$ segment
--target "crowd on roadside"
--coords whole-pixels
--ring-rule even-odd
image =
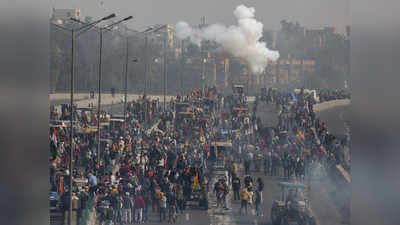
[[[180,96],[175,100],[168,104],[166,112],[162,112],[160,104],[145,97],[136,101],[129,102],[127,108],[126,123],[106,128],[101,131],[101,140],[108,140],[101,143],[100,157],[97,153],[98,143],[97,132],[91,132],[84,129],[82,133],[74,130],[73,172],[73,198],[80,199],[80,210],[90,208],[86,203],[91,200],[96,206],[99,223],[111,224],[116,223],[130,224],[134,222],[143,223],[154,217],[153,213],[157,213],[160,222],[167,220],[171,222],[176,220],[176,214],[185,210],[185,200],[189,198],[192,192],[200,190],[202,195],[206,195],[209,173],[206,162],[210,155],[210,147],[213,137],[212,128],[216,122],[213,112],[206,120],[200,120],[203,110],[195,111],[192,118],[176,121],[172,105],[185,102],[191,104],[207,96],[217,96],[214,89],[207,89],[205,93],[200,90],[195,91],[184,97]],[[52,187],[51,191],[59,194],[63,212],[69,209],[69,161],[70,153],[68,126],[62,127],[55,126],[50,130],[50,144],[52,149],[50,182]],[[75,111],[74,121],[81,127],[97,126],[96,114],[87,110],[83,113]],[[219,101],[213,101],[206,106],[200,101],[199,109],[204,108],[220,109]],[[201,132],[182,132],[185,126],[193,130],[193,126],[200,126]],[[58,118],[68,119],[68,106]],[[104,122],[108,116],[105,112],[99,121]],[[200,143],[200,134],[204,141]],[[54,114],[53,119],[57,118]]]
[[[186,207],[185,203],[193,191],[199,191],[203,197],[207,198],[210,176],[208,165],[210,158],[210,147],[216,139],[215,130],[239,128],[239,135],[230,137],[237,152],[227,159],[227,167],[229,171],[229,179],[222,179],[214,184],[214,191],[219,204],[226,208],[226,197],[229,191],[228,184],[232,185],[234,199],[241,199],[241,208],[247,212],[247,205],[253,202],[258,216],[263,186],[261,178],[253,185],[250,167],[252,163],[258,171],[263,164],[265,175],[303,178],[311,175],[317,165],[325,166],[343,163],[343,147],[347,143],[338,140],[328,132],[326,125],[318,119],[313,111],[314,99],[309,95],[302,93],[295,95],[290,93],[276,92],[271,101],[277,106],[279,122],[276,127],[264,128],[254,112],[246,116],[238,116],[231,119],[222,118],[215,113],[202,117],[205,108],[215,110],[221,115],[226,111],[232,110],[232,103],[228,104],[214,89],[207,89],[205,93],[200,90],[193,90],[188,96],[179,96],[169,103],[164,113],[159,101],[144,97],[136,101],[128,102],[126,120],[123,124],[105,129],[101,132],[101,138],[109,140],[101,144],[100,157],[97,150],[98,146],[97,132],[74,131],[73,172],[73,198],[80,199],[80,211],[96,206],[99,221],[103,224],[124,223],[144,223],[154,218],[155,212],[160,222],[165,221],[174,222],[178,213],[182,213]],[[52,155],[50,161],[50,177],[51,191],[60,195],[62,210],[66,211],[69,207],[69,162],[70,152],[69,127],[55,126],[50,129],[50,143]],[[98,120],[94,111],[75,110],[75,120],[82,127],[96,126]],[[192,117],[177,121],[173,105],[187,102],[192,106],[197,105],[200,110],[194,110]],[[238,163],[244,163],[246,176],[241,187],[238,172]],[[68,119],[68,107],[59,115],[51,115],[55,118]],[[201,101],[206,96],[215,98],[211,105]],[[100,121],[105,121],[108,116],[104,111]],[[195,127],[199,127],[199,132],[195,132]],[[248,133],[250,127],[255,132]]]
[[[259,133],[258,143],[256,149],[260,150],[254,154],[246,157],[247,165],[251,161],[250,158],[253,158],[252,162],[257,163],[256,156],[262,154],[265,174],[276,176],[283,176],[287,178],[294,176],[298,178],[303,178],[306,176],[311,176],[322,175],[316,173],[325,171],[321,168],[329,168],[330,166],[339,164],[348,169],[344,156],[344,148],[349,144],[345,138],[338,138],[329,133],[328,129],[325,123],[318,118],[313,110],[313,105],[316,103],[312,95],[303,93],[296,94],[280,92],[276,92],[271,103],[275,104],[278,111],[278,124],[274,127],[263,128],[261,123],[258,125],[259,129]],[[334,99],[341,99],[336,94]],[[341,93],[333,91],[328,93],[336,93]],[[245,152],[250,152],[246,150],[244,145]]]

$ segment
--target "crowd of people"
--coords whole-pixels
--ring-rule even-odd
[[[207,96],[211,99],[216,96],[215,89],[210,88],[204,93],[200,90],[195,90],[187,96],[177,96],[176,100],[169,103],[166,111],[162,111],[158,101],[153,101],[145,97],[128,103],[126,121],[119,124],[109,124],[107,128],[102,128],[101,137],[102,142],[100,151],[98,156],[98,139],[96,130],[92,133],[90,128],[97,126],[98,121],[95,113],[74,108],[74,119],[80,129],[74,129],[73,172],[73,198],[79,198],[83,209],[91,207],[85,203],[92,199],[98,210],[98,218],[100,222],[108,224],[117,223],[129,224],[134,222],[141,223],[148,221],[150,211],[158,213],[160,221],[176,221],[176,214],[185,210],[185,200],[189,198],[192,192],[197,190],[206,191],[208,170],[206,161],[209,157],[212,134],[211,129],[215,122],[213,110],[219,108],[218,101],[199,101]],[[67,211],[69,207],[69,160],[70,155],[69,126],[53,125],[50,130],[50,144],[52,149],[50,182],[52,187],[51,192],[60,194],[62,210]],[[173,105],[188,102],[194,109],[190,117],[182,118],[175,114]],[[63,107],[62,114],[52,113],[52,119],[68,119],[69,107]],[[104,122],[113,117],[103,112],[99,122]],[[199,132],[194,132],[193,126],[199,126]],[[211,110],[209,118],[202,116]],[[195,108],[194,102],[200,102]]]
[[[316,161],[325,166],[331,163],[341,163],[343,159],[341,148],[347,143],[338,141],[327,132],[326,124],[320,122],[313,111],[314,98],[301,92],[295,96],[291,93],[275,92],[269,103],[275,104],[278,110],[279,123],[274,127],[265,127],[256,116],[258,101],[250,114],[241,96],[236,102],[234,96],[224,97],[214,88],[208,88],[203,91],[195,89],[186,96],[178,96],[168,104],[164,112],[158,100],[152,100],[146,96],[128,103],[126,120],[121,123],[109,123],[108,127],[102,127],[100,142],[95,128],[97,123],[110,121],[112,116],[103,111],[99,120],[93,110],[81,110],[75,107],[73,116],[79,128],[74,128],[73,146],[73,189],[69,190],[70,174],[69,168],[70,152],[69,127],[57,124],[50,128],[51,163],[50,174],[51,192],[60,194],[61,210],[67,211],[69,207],[69,192],[72,191],[73,198],[80,199],[80,211],[96,206],[99,224],[126,224],[148,222],[156,214],[159,221],[175,222],[178,214],[185,210],[187,201],[194,192],[200,193],[201,199],[207,201],[212,169],[210,163],[218,158],[211,149],[218,138],[217,130],[227,130],[228,139],[232,141],[234,154],[228,154],[224,159],[229,176],[217,180],[213,185],[218,207],[227,209],[227,197],[232,189],[233,200],[241,201],[240,213],[244,210],[247,214],[247,205],[253,205],[257,215],[260,215],[260,207],[264,185],[260,177],[254,183],[250,168],[253,163],[257,172],[263,164],[265,175],[303,178],[311,173]],[[52,119],[68,119],[69,106],[63,108],[61,115],[51,113]],[[238,168],[241,162],[244,166],[245,177],[241,180]],[[177,105],[190,105],[183,113],[176,111]],[[340,96],[340,92],[329,92],[327,96]],[[224,117],[229,113],[232,117]],[[240,107],[239,113],[235,108]]]
[[[278,122],[276,126],[263,128],[263,124],[258,124],[258,135],[255,147],[251,148],[246,143],[238,149],[243,149],[246,171],[249,171],[250,162],[254,163],[255,168],[259,167],[260,162],[263,161],[265,175],[303,178],[306,176],[313,176],[315,172],[322,172],[324,168],[329,168],[329,166],[338,164],[345,165],[344,152],[344,148],[349,144],[346,138],[338,138],[329,133],[326,124],[317,117],[312,106],[316,103],[312,95],[303,93],[296,94],[280,92],[276,92],[271,100],[270,104],[275,104],[278,112]]]

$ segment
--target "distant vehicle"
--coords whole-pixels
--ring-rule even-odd
[[[49,202],[50,212],[52,212],[60,210],[60,197],[58,193],[56,192],[50,192],[49,195]]]
[[[194,113],[190,111],[191,105],[188,103],[177,103],[175,106],[175,118],[177,121],[181,121],[186,118],[192,118]]]
[[[124,115],[122,114],[112,114],[111,117],[111,119],[123,119],[121,120],[125,119]]]
[[[248,114],[249,110],[249,109],[246,105],[242,105],[244,106],[234,107],[232,109],[232,117],[237,117],[241,116],[245,115],[244,116]]]
[[[110,125],[110,128],[113,129],[117,129],[121,128],[124,124],[124,119],[115,118],[111,118],[109,121]]]
[[[175,110],[177,113],[182,112],[187,112],[190,107],[190,104],[188,103],[178,103],[176,104],[175,105]]]
[[[271,210],[271,219],[273,225],[291,224],[302,225],[316,225],[315,219],[309,206],[308,199],[305,198],[304,194],[304,190],[307,188],[304,184],[298,183],[280,182],[279,184],[281,188],[281,196],[279,200],[275,200],[272,205]]]
[[[216,135],[216,141],[221,142],[225,142],[229,141],[229,136],[230,134],[229,130],[225,129],[221,129],[217,131],[215,135]]]
[[[194,189],[192,190],[190,195],[189,196],[186,200],[186,205],[189,206],[197,206],[204,209],[204,210],[208,210],[209,206],[208,207],[208,202],[207,191],[202,188],[198,189],[200,190]]]
[[[242,95],[240,94],[244,94],[244,85],[242,85],[236,84],[238,85],[233,85],[233,91],[234,95],[237,94]]]
[[[233,152],[233,150],[232,143],[229,141],[225,142],[215,142],[211,145],[210,150],[211,159],[214,160],[214,164],[213,169],[217,171],[226,170],[225,159],[228,154],[232,154]]]

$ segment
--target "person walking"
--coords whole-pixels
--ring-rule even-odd
[[[111,200],[111,204],[114,212],[115,212],[115,216],[113,218],[114,222],[120,222],[121,220],[121,214],[122,202],[120,196],[119,197],[117,193],[114,193]]]
[[[256,182],[257,182],[256,186],[256,190],[259,191],[261,200],[262,200],[263,196],[264,183],[263,182],[261,178],[262,177],[259,177]]]
[[[262,202],[262,196],[261,194],[262,192],[258,190],[256,190],[254,194],[254,202],[256,214],[256,216],[260,216],[261,214],[260,206]]]
[[[232,187],[234,196],[234,200],[240,200],[240,193],[239,195],[241,185],[239,177],[236,175],[235,174],[232,180]]]
[[[135,214],[137,224],[138,223],[143,223],[143,209],[145,206],[145,202],[143,197],[141,193],[138,193],[135,200],[135,208],[137,213],[137,217]]]
[[[161,191],[161,196],[162,196],[160,200],[160,209],[159,207],[160,214],[159,212],[160,216],[160,223],[166,220],[166,213],[167,203],[167,199],[164,193],[162,192]]]
[[[110,207],[108,207],[105,212],[105,225],[113,225],[114,215],[114,210]]]
[[[145,204],[144,203],[143,214],[143,220],[145,223],[148,219],[148,215],[149,207],[151,204],[151,191],[147,189],[142,191],[143,195],[144,202]]]
[[[228,181],[225,179],[223,179],[223,202],[224,208],[225,210],[229,210],[229,208],[227,206],[227,197],[229,193]]]
[[[253,200],[254,200],[253,198],[254,194],[253,189],[252,187],[248,187],[247,192],[248,190],[248,202],[247,200],[248,206],[253,207],[254,203]]]
[[[214,186],[214,193],[216,194],[217,204],[217,208],[219,208],[224,202],[224,195],[225,195],[223,180],[221,179],[217,181]]]
[[[181,212],[182,214],[184,210],[184,198],[182,186],[179,184],[178,183],[176,192],[177,204],[177,211]]]
[[[248,188],[244,188],[241,192],[240,196],[241,198],[241,203],[240,214],[242,214],[243,207],[244,209],[245,207],[246,214],[247,216],[248,212],[248,205],[249,193],[247,189]]]
[[[177,205],[176,201],[176,197],[174,192],[172,191],[170,191],[167,198],[168,202],[168,215],[169,213],[168,222],[171,223],[175,223],[176,221],[176,205]]]
[[[130,197],[130,196],[129,192],[126,192],[125,195],[122,200],[122,223],[125,224],[130,224],[132,221],[132,217],[131,212],[133,207],[133,203]]]

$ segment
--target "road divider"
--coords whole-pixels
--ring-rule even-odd
[[[339,106],[344,106],[352,104],[350,99],[343,99],[341,100],[334,100],[321,103],[316,104],[313,106],[314,112],[318,112],[332,108]]]

